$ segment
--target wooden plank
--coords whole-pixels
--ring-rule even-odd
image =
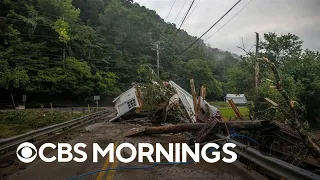
[[[193,101],[194,107],[195,115],[197,118],[197,96],[194,83],[194,79],[190,79],[190,84],[191,90]]]
[[[244,120],[244,119],[238,108],[237,108],[232,99],[229,99],[228,102],[229,104],[232,108],[236,115],[239,119]]]
[[[136,96],[138,101],[138,106],[140,107],[136,107],[136,113],[142,112],[141,111],[143,107],[143,103],[141,93],[140,87],[136,86],[135,88],[136,90],[135,94],[136,92]]]
[[[205,86],[201,86],[201,95],[203,98],[204,101],[206,98],[206,87]]]
[[[277,103],[268,98],[264,98],[264,99],[274,106],[277,107],[279,106]]]

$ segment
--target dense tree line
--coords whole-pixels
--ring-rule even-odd
[[[149,79],[152,69],[156,71],[156,53],[153,49],[152,42],[161,41],[160,60],[160,79],[165,80],[173,80],[189,91],[189,79],[194,77],[197,88],[201,85],[207,86],[208,99],[222,99],[226,93],[246,93],[249,99],[255,100],[255,108],[259,107],[257,111],[268,108],[269,104],[265,102],[264,97],[269,97],[281,104],[281,97],[275,90],[271,88],[273,76],[270,70],[266,64],[261,63],[260,84],[258,89],[254,89],[254,54],[249,52],[241,58],[229,52],[209,47],[201,40],[190,49],[181,55],[179,54],[197,38],[182,30],[178,31],[175,24],[167,23],[155,12],[130,0],[30,0],[26,1],[10,0],[2,0],[0,4],[0,93],[38,95],[39,98],[46,96],[63,97],[73,97],[79,99],[85,99],[97,94],[111,97],[116,95],[131,86],[132,82],[144,83]],[[320,101],[319,97],[320,85],[320,70],[319,53],[302,49],[302,43],[297,36],[290,34],[279,36],[273,33],[267,33],[261,41],[260,56],[266,56],[275,63],[281,74],[285,88],[296,102],[303,117],[311,122],[319,122]]]
[[[213,98],[218,98],[222,96],[222,85],[211,71],[215,66],[215,56],[222,60],[232,60],[236,59],[231,53],[209,48],[202,42],[198,43],[195,47],[180,57],[176,57],[180,52],[197,38],[190,36],[184,31],[180,31],[176,36],[176,24],[165,23],[156,13],[131,1],[123,0],[43,0],[18,1],[4,0],[1,4],[0,20],[1,26],[1,71],[0,86],[2,91],[18,94],[26,93],[31,94],[61,95],[80,96],[84,98],[99,94],[103,96],[114,96],[130,86],[132,82],[142,82],[146,80],[146,74],[150,73],[150,69],[156,69],[156,54],[151,43],[161,40],[161,78],[165,80],[174,80],[188,88],[188,79],[193,76],[199,79],[198,83],[208,85],[209,94]]]

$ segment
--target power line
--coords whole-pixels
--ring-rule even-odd
[[[165,20],[166,22],[175,4],[176,0],[174,0],[174,1],[167,16]]]
[[[189,8],[186,13],[178,29],[177,28],[177,32],[175,36],[177,36],[178,33],[186,19],[186,17],[187,17],[189,12],[193,5],[195,1],[196,0],[193,0],[190,6],[189,7]]]
[[[209,37],[204,41],[206,41],[210,39],[212,37],[226,25],[236,16],[251,2],[253,1],[251,0],[244,6],[233,16],[224,24],[216,31]]]
[[[196,8],[200,2],[200,0],[199,0],[192,10],[191,11],[189,15],[187,16],[186,20],[189,18]]]
[[[173,22],[174,23],[178,17],[181,12],[187,1],[188,0],[185,0],[185,1],[179,12]]]
[[[174,1],[166,18],[165,21],[166,22],[174,6],[176,2],[176,0],[174,0]],[[160,32],[160,36],[162,36],[162,35],[167,28],[165,27],[161,29]],[[168,36],[168,38],[167,38],[164,36],[163,36],[167,41],[169,37],[170,39],[170,41],[174,42],[174,39],[173,39]],[[175,21],[177,17],[176,17],[174,21]],[[182,10],[181,8],[180,12]]]
[[[219,21],[217,21],[206,31],[198,38],[183,51],[180,53],[178,57],[182,55],[184,53],[190,48],[197,42],[206,34],[219,22],[234,8],[237,4],[241,2],[241,0],[240,0],[232,6],[220,19],[217,20]]]

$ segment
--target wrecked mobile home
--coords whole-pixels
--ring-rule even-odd
[[[133,112],[140,113],[143,107],[149,105],[145,103],[154,99],[160,103],[155,108],[153,103],[152,105],[151,111],[158,110],[165,106],[166,112],[176,107],[182,112],[180,105],[180,101],[182,105],[187,116],[183,121],[188,122],[197,122],[196,115],[196,109],[194,105],[194,100],[191,94],[190,94],[174,82],[172,81],[167,82],[163,83],[163,87],[157,82],[153,80],[153,87],[158,87],[159,94],[150,98],[149,94],[143,92],[146,87],[135,86],[129,89],[114,99],[115,107],[117,112],[117,116],[110,120],[111,122],[118,120],[122,117]],[[217,108],[211,105],[201,97],[199,100],[199,107],[203,112],[208,114],[209,117],[220,116]],[[170,98],[162,99],[168,94],[173,94]],[[163,101],[162,103],[158,101]]]
[[[196,93],[193,79],[190,79],[191,94],[172,81],[166,82],[158,82],[153,80],[151,84],[141,85],[135,85],[113,100],[118,115],[109,121],[113,122],[137,123],[141,126],[123,133],[127,137],[140,135],[182,133],[186,135],[186,141],[190,144],[197,142],[203,144],[214,141],[222,145],[227,142],[232,142],[238,145],[234,150],[240,158],[238,160],[249,168],[271,179],[320,179],[320,160],[318,153],[308,146],[297,130],[285,124],[276,121],[252,119],[250,120],[245,120],[231,99],[228,101],[238,119],[233,121],[224,120],[217,108],[209,104],[206,100],[206,88],[202,86],[200,89],[200,93]],[[310,142],[317,142],[317,139],[310,138]],[[316,143],[311,146],[319,147]]]

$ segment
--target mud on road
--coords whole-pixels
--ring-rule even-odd
[[[64,140],[72,145],[80,142],[88,145],[85,149],[89,159],[82,163],[78,163],[73,161],[66,163],[57,163],[56,161],[51,163],[46,163],[40,160],[36,161],[14,173],[3,178],[7,180],[24,180],[28,179],[33,180],[65,180],[82,175],[89,172],[103,170],[103,169],[127,166],[140,166],[151,165],[149,164],[142,164],[135,161],[127,164],[121,163],[108,163],[108,157],[99,158],[97,163],[93,163],[92,156],[92,144],[97,143],[103,148],[109,144],[117,141],[119,136],[123,132],[132,128],[138,127],[139,125],[115,122],[114,124],[107,121],[100,123],[92,124],[85,128],[85,131],[81,131],[70,139],[67,138]],[[204,179],[223,179],[227,180],[256,179],[265,179],[260,175],[253,171],[248,170],[245,166],[238,162],[231,164],[220,162],[212,164],[202,162],[183,165],[170,165],[166,166],[162,165],[147,169],[131,170],[126,170],[102,172],[93,173],[87,176],[76,178],[82,180],[103,180],[107,179],[122,180],[130,179],[153,180],[159,179],[163,180]],[[186,142],[186,137],[181,134],[167,134],[165,135],[141,136],[126,138],[123,139],[124,142],[129,142],[133,144],[140,142],[157,143],[163,143]],[[46,157],[57,156],[57,151],[52,151]]]

